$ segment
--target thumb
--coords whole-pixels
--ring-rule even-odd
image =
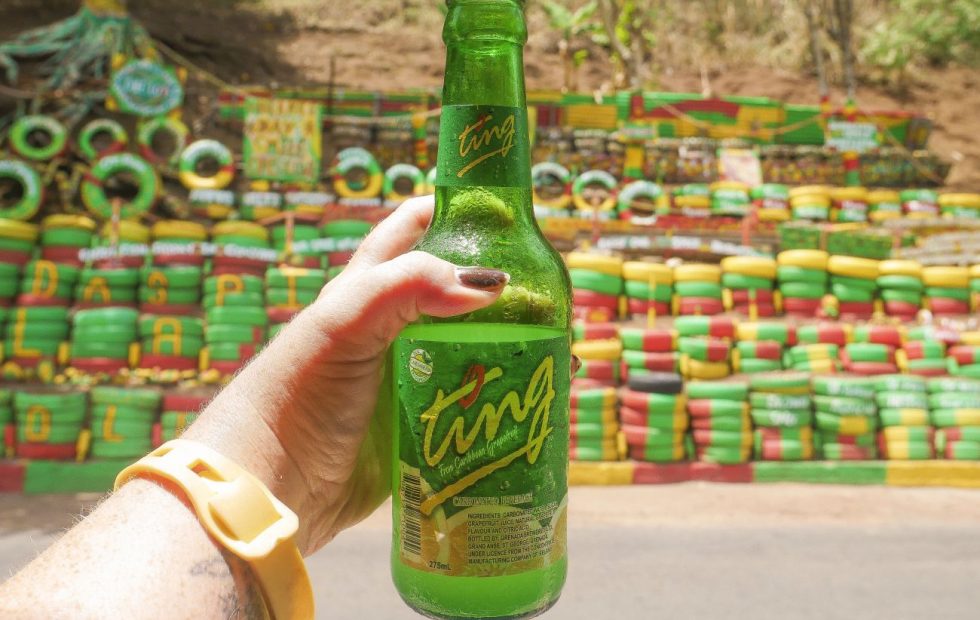
[[[497,299],[511,277],[506,272],[482,267],[460,267],[422,251],[412,251],[363,271],[350,273],[360,282],[347,282],[343,289],[356,292],[354,299],[334,299],[344,304],[344,309],[336,308],[343,316],[341,322],[348,334],[361,334],[382,347],[386,347],[406,325],[424,315],[447,317],[468,313],[488,306]],[[329,298],[332,291],[326,290],[324,297]]]

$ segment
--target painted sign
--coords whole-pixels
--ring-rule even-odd
[[[184,97],[183,76],[173,68],[143,59],[127,59],[118,56],[113,62],[113,72],[110,82],[107,108],[142,117],[165,116],[181,106]]]
[[[314,183],[320,178],[322,151],[321,117],[323,108],[317,103],[294,100],[266,98],[249,98],[246,103],[243,150],[245,175],[249,178],[275,181]]]

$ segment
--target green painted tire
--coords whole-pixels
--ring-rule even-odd
[[[761,359],[747,358],[742,357],[739,361],[738,366],[738,372],[745,374],[770,373],[782,370],[783,366],[780,360]]]
[[[252,326],[229,324],[209,325],[206,331],[205,342],[209,345],[220,343],[253,344],[264,342],[266,333],[264,329]],[[259,331],[258,338],[256,336],[256,331]]]
[[[710,399],[729,400],[743,402],[747,399],[749,391],[749,387],[747,383],[743,382],[715,381],[690,381],[684,384],[689,399]]]
[[[52,297],[58,299],[70,300],[74,295],[75,287],[73,283],[59,283],[53,292],[49,297]],[[25,279],[20,282],[20,293],[29,294],[33,293],[35,286],[34,282],[25,278]]]
[[[39,352],[42,357],[53,357],[57,355],[59,347],[62,341],[55,339],[24,339],[20,344],[19,352],[28,350]],[[18,351],[14,348],[15,341],[10,339],[3,342],[4,353],[5,359],[10,359],[18,357]]]
[[[182,336],[176,339],[172,338],[164,338],[156,342],[156,350],[154,350],[154,340],[151,338],[143,339],[141,348],[144,355],[152,355],[175,356],[187,358],[197,357],[204,345],[201,338],[189,336]]]
[[[876,396],[876,403],[880,408],[895,409],[928,409],[930,405],[929,399],[924,392],[907,392],[889,391],[887,392],[879,392]]]
[[[227,293],[236,291],[236,286],[240,283],[242,287],[240,292],[260,294],[264,292],[264,282],[263,278],[252,275],[237,275],[235,276],[210,276],[204,280],[204,292],[209,295],[217,293],[219,289],[219,283]]]
[[[651,300],[663,303],[670,303],[673,293],[672,286],[660,284],[656,285],[651,293],[650,285],[646,282],[624,280],[625,287],[625,291],[628,297],[636,299]]]
[[[941,377],[928,380],[927,387],[930,393],[951,392],[966,393],[980,395],[980,381],[976,380]]]
[[[0,250],[18,252],[29,253],[33,252],[35,245],[35,241],[30,241],[0,237]]]
[[[925,290],[925,296],[932,298],[939,298],[954,299],[960,301],[970,301],[970,290],[967,288],[931,287],[927,287]]]
[[[119,343],[130,343],[136,341],[138,337],[135,329],[126,325],[78,328],[72,329],[72,339],[79,341],[89,341]]]
[[[149,304],[160,303],[161,298],[167,304],[175,304],[182,305],[197,304],[201,299],[200,292],[200,288],[196,287],[181,288],[175,287],[168,287],[164,289],[152,288],[140,286],[138,297],[140,302]]]
[[[84,412],[87,402],[86,394],[82,392],[40,393],[35,393],[23,391],[16,391],[13,397],[14,406],[19,411],[25,411],[33,405],[39,405],[51,410],[66,411],[80,410]]]
[[[80,274],[80,269],[70,265],[37,259],[32,261],[27,264],[23,272],[23,277],[25,281],[34,280],[40,277],[43,278],[47,273],[41,269],[46,269],[52,266],[57,274],[58,284],[67,284],[72,285],[77,282]]]
[[[137,128],[137,141],[141,155],[148,161],[154,164],[165,164],[175,168],[180,162],[182,154],[187,144],[189,131],[186,125],[179,120],[169,117],[156,117],[142,121]],[[169,133],[175,145],[173,152],[168,156],[162,156],[153,149],[154,138],[161,132]]]
[[[130,342],[96,342],[73,340],[70,346],[70,352],[72,359],[105,358],[121,360],[122,359],[128,359]]]
[[[65,149],[68,138],[68,132],[64,125],[53,117],[41,115],[30,115],[19,118],[11,125],[8,136],[11,147],[19,155],[25,159],[36,161],[47,161],[59,156]],[[47,135],[49,139],[48,144],[42,147],[35,147],[28,142],[28,136],[35,132],[41,132]]]
[[[813,377],[812,383],[814,394],[826,396],[838,396],[862,399],[869,399],[874,398],[876,392],[873,380],[861,378],[853,378],[835,377],[822,375]]]
[[[741,464],[750,460],[751,454],[751,448],[709,446],[700,450],[700,460],[723,465],[730,465]]]
[[[100,441],[93,440],[90,450],[90,454],[95,458],[128,458],[135,459],[141,457],[152,450],[152,444],[149,438],[145,442],[116,444]]]
[[[87,415],[84,407],[79,408],[59,409],[45,407],[52,425],[71,426],[80,426]],[[15,409],[15,420],[17,425],[22,426],[26,426],[29,421],[36,423],[36,419],[32,418],[33,410],[29,408],[24,410]]]
[[[41,339],[42,340],[63,340],[67,338],[69,333],[69,324],[62,322],[52,322],[32,321],[30,322],[21,324],[13,323],[8,323],[4,329],[7,339],[13,339],[17,337],[27,340]]]
[[[74,228],[50,228],[42,230],[40,241],[41,246],[69,247],[86,248],[90,246],[93,235],[91,231]]]
[[[830,282],[831,286],[836,284],[851,289],[855,289],[870,292],[874,292],[877,288],[876,280],[872,280],[845,276],[835,274],[830,276]]]
[[[224,145],[214,140],[206,139],[193,142],[181,151],[178,161],[179,178],[185,187],[191,189],[223,189],[229,185],[233,179],[235,174],[234,159],[230,150]],[[196,170],[199,163],[203,160],[209,158],[215,160],[219,168],[218,172],[213,176],[205,177],[198,174]]]
[[[332,238],[357,238],[366,236],[371,230],[373,226],[370,222],[359,220],[335,220],[326,223],[321,228],[321,232],[325,237]]]
[[[980,394],[974,393],[960,393],[953,392],[949,393],[943,393],[931,394],[928,398],[928,406],[932,409],[957,409],[976,408],[980,407]]]
[[[723,273],[721,281],[722,286],[726,288],[737,289],[760,290],[772,290],[774,287],[774,281],[770,279],[734,273]]]
[[[318,294],[326,282],[326,271],[318,269],[303,269],[298,271],[295,275],[290,273],[290,271],[278,268],[271,268],[267,270],[265,281],[268,288],[288,288],[291,279],[297,289],[304,289],[315,290]]]
[[[584,269],[570,268],[569,273],[573,288],[592,291],[606,295],[618,295],[622,293],[623,289],[623,278]]]
[[[750,380],[749,385],[751,390],[757,392],[768,392],[787,393],[791,394],[798,393],[808,393],[810,384],[810,374],[803,372],[780,372],[753,376]]]
[[[86,160],[94,161],[104,154],[117,152],[125,149],[129,141],[128,135],[122,125],[110,118],[97,118],[85,124],[81,129],[76,138],[76,143],[81,154]],[[112,141],[109,146],[100,151],[96,149],[94,142],[98,134],[108,134]]]
[[[138,269],[99,269],[87,268],[82,270],[80,277],[80,283],[84,285],[94,278],[102,278],[110,288],[121,287],[135,287],[139,283],[140,277],[140,273]]]
[[[741,417],[727,416],[707,418],[702,424],[707,424],[708,428],[705,430],[716,431],[735,432],[746,433],[751,432],[752,428],[751,418],[747,415]]]
[[[803,283],[826,286],[828,282],[828,273],[824,270],[807,268],[790,265],[782,265],[777,267],[777,279],[781,286],[785,283]]]
[[[94,387],[90,393],[92,404],[125,406],[140,409],[148,409],[154,411],[159,407],[162,396],[160,392],[156,390],[127,388],[101,387]]]
[[[97,308],[77,311],[74,315],[72,321],[73,325],[76,329],[96,327],[116,327],[122,325],[131,326],[135,334],[139,314],[137,310],[128,308]]]
[[[850,287],[846,285],[833,283],[831,286],[831,293],[842,303],[867,303],[874,301],[874,292],[869,290]],[[787,297],[792,296],[784,292]]]
[[[265,249],[270,247],[268,241],[245,235],[240,235],[226,234],[224,235],[218,235],[214,237],[213,241],[216,245],[223,246],[236,246],[244,248],[254,248]]]
[[[57,307],[31,306],[33,307],[18,307],[7,319],[12,320],[28,322],[38,321],[57,322],[68,323],[69,308]],[[82,314],[80,312],[75,314]]]
[[[18,279],[10,278],[12,279],[6,279],[0,280],[0,298],[10,298],[15,296],[18,292],[20,283]],[[0,322],[6,321],[4,317],[0,317]],[[4,312],[6,312],[6,308],[4,308]]]
[[[879,410],[879,416],[882,426],[887,427],[903,426],[904,427],[915,427],[930,426],[930,421],[929,409],[902,409],[884,408]]]
[[[722,298],[722,286],[718,283],[689,281],[691,282],[678,282],[674,284],[674,290],[675,294],[681,297],[690,297],[720,299]]]
[[[821,411],[817,411],[814,418],[817,429],[843,433],[849,429],[855,430],[857,434],[866,434],[874,432],[878,427],[878,418],[874,416],[853,415],[847,416],[838,415]]]
[[[179,329],[181,336],[203,339],[204,331],[204,323],[201,319],[192,317],[176,316],[143,315],[138,324],[138,333],[141,338],[152,338],[158,330],[162,334],[173,334]]]
[[[81,421],[74,423],[64,424],[52,422],[50,425],[50,429],[44,441],[34,441],[35,433],[42,433],[41,427],[35,422],[31,438],[28,437],[27,428],[24,424],[17,423],[16,428],[17,443],[33,444],[62,444],[73,443],[77,440],[82,428]]]
[[[156,172],[150,164],[138,156],[128,153],[118,153],[101,158],[92,167],[81,186],[82,203],[94,214],[108,220],[113,217],[113,208],[103,188],[106,181],[111,177],[120,173],[129,173],[138,181],[139,187],[137,195],[129,202],[120,207],[120,217],[124,219],[133,219],[149,211],[156,201],[161,189],[161,182]]]
[[[846,345],[844,349],[852,362],[893,362],[894,358],[893,349],[889,345],[866,342],[853,342]]]
[[[818,395],[814,397],[814,403],[816,411],[841,416],[873,416],[877,414],[877,407],[875,402],[863,399],[840,396],[828,396]]]
[[[912,276],[892,275],[878,277],[876,281],[878,287],[885,289],[900,290],[904,291],[919,292],[923,291],[924,287],[924,283],[920,278]]]
[[[902,290],[896,289],[882,289],[879,294],[882,300],[886,302],[902,302],[917,305],[922,305],[922,294],[915,291]]]
[[[968,460],[973,461],[980,460],[980,442],[955,441],[945,447],[945,458],[951,460]]]
[[[218,298],[217,294],[207,295],[203,298],[203,307],[207,310],[219,307],[259,307],[264,305],[264,300],[262,295],[257,293],[225,293],[222,298],[222,304],[218,306]]]
[[[199,414],[194,413],[171,411],[164,411],[160,416],[161,430],[167,432],[174,433],[182,416],[185,423],[185,427],[193,423],[199,416]]]
[[[827,290],[823,284],[819,284],[804,282],[785,282],[780,284],[780,291],[784,298],[809,299],[820,299],[826,294]]]
[[[241,350],[244,345],[237,343],[226,342],[224,343],[216,343],[208,347],[210,360],[213,361],[244,361],[246,357]]]
[[[926,392],[926,380],[919,376],[894,374],[875,377],[872,382],[876,390],[880,392],[890,391],[903,392]]]
[[[138,274],[138,281],[141,285],[149,287],[181,288],[200,287],[203,276],[203,271],[200,267],[190,266],[176,266],[174,267],[151,267],[140,270]]]
[[[278,288],[269,288],[266,292],[266,304],[270,306],[277,307],[288,306],[290,303],[290,291]],[[311,304],[316,300],[319,294],[320,290],[297,289],[292,297],[296,304],[303,306]]]
[[[259,326],[264,327],[268,325],[268,317],[264,308],[260,307],[238,306],[221,306],[207,309],[206,314],[206,320],[208,325],[215,324],[231,324]]]
[[[808,395],[794,395],[756,392],[749,395],[750,406],[754,408],[769,409],[775,409],[804,410],[809,411],[812,406],[812,398]]]
[[[0,208],[0,218],[22,221],[31,219],[39,210],[44,198],[44,189],[41,178],[37,171],[25,162],[16,160],[0,160],[0,179],[6,179],[19,185],[21,196],[17,202],[5,208]],[[28,244],[29,248],[34,244]]]
[[[753,407],[750,412],[753,423],[757,426],[771,428],[797,428],[809,426],[813,420],[813,413],[809,410],[785,410],[761,408],[757,408]]]

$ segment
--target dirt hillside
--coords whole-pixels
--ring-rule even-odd
[[[196,65],[231,83],[325,86],[330,81],[332,65],[334,83],[342,87],[374,90],[439,89],[445,60],[440,34],[442,18],[433,0],[362,0],[358,3],[299,0],[216,0],[194,3],[171,0],[142,0],[133,3],[133,12],[154,36],[182,53]],[[904,109],[923,113],[935,123],[930,148],[954,164],[947,184],[958,189],[980,191],[980,71],[957,67],[918,73],[905,93],[897,94],[866,84],[859,91],[859,104],[866,109]],[[766,96],[795,103],[817,103],[818,97],[814,76],[754,64],[724,65],[716,61],[707,69],[710,86],[715,95]],[[531,9],[528,16],[530,37],[526,50],[526,75],[529,89],[560,89],[562,76],[557,54],[558,34],[549,28],[540,11]],[[6,0],[0,8],[0,38],[72,14],[78,2],[70,0]],[[701,92],[703,81],[698,67],[676,68],[657,76],[658,90]],[[609,86],[612,67],[601,53],[594,52],[579,72],[580,90],[590,91]],[[198,82],[192,90],[198,108],[206,110],[213,94],[211,87]],[[834,101],[842,102],[843,94],[837,90]]]

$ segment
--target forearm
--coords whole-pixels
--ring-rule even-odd
[[[208,536],[192,511],[175,494],[150,481],[138,479],[127,484],[26,568],[0,587],[0,618],[50,617],[95,618],[117,617],[222,618],[265,618],[266,614],[262,597],[245,563],[221,550]]]

